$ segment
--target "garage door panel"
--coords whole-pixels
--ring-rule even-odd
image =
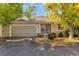
[[[25,37],[29,36],[29,37],[37,35],[36,34],[36,30],[35,26],[14,26],[13,28],[12,26],[11,35],[11,36],[16,37]]]

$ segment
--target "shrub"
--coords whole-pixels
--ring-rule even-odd
[[[74,37],[78,37],[78,35],[74,33],[73,37],[74,35]]]
[[[74,33],[74,37],[79,37],[79,26],[75,26],[77,27],[74,27],[73,31]]]
[[[70,36],[69,35],[69,30],[66,30],[64,34],[65,34],[66,37]]]
[[[39,34],[38,32],[37,37],[43,37],[43,36],[40,32]]]
[[[58,37],[64,37],[64,35],[61,31],[58,35]]]
[[[48,34],[48,39],[52,39],[56,38],[56,33],[52,33]]]

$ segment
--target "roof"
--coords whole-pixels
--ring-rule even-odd
[[[11,21],[10,23],[14,24],[15,23],[51,23],[51,20],[46,16],[36,16],[31,18],[33,19],[31,20],[29,20],[29,19],[25,17],[19,18],[16,19]]]

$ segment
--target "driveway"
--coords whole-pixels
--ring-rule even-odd
[[[46,44],[44,47],[44,48],[41,49],[40,45],[32,41],[20,41],[18,42],[5,42],[4,44],[0,45],[0,56],[79,56],[79,46],[65,47],[55,47],[55,49],[51,51],[49,49],[49,45]]]

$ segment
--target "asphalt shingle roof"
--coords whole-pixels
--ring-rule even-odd
[[[19,18],[16,19],[11,21],[10,23],[51,23],[51,20],[46,16],[36,16],[31,18],[33,19],[31,20],[29,20],[29,19],[25,17]]]

